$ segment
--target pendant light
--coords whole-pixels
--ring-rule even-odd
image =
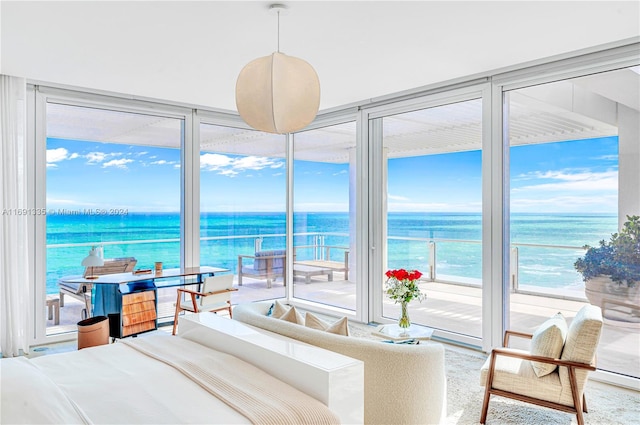
[[[272,4],[269,10],[277,14],[278,26],[278,47],[277,51],[268,56],[258,58],[249,63],[241,70],[236,83],[236,104],[239,114],[247,124],[260,131],[278,134],[290,133],[302,129],[314,120],[319,108],[320,98],[320,85],[318,77],[313,67],[304,60],[281,53],[279,44],[280,14],[287,8],[283,4]]]

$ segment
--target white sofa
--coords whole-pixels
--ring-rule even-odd
[[[391,344],[369,339],[337,335],[267,316],[272,301],[257,302],[237,305],[233,310],[233,319],[313,345],[339,353],[363,361],[365,378],[365,424],[438,424],[443,422],[446,415],[446,382],[444,358],[444,348],[441,344],[430,341],[421,341],[419,345]]]

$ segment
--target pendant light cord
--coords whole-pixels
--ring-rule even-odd
[[[277,13],[277,52],[280,53],[280,10],[278,10]]]

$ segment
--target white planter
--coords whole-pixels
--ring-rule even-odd
[[[636,324],[640,323],[640,285],[629,287],[625,285],[614,282],[607,276],[602,275],[585,281],[585,294],[590,303],[600,307],[607,322],[616,325],[623,326],[626,324]]]

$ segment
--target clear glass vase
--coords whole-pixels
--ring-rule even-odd
[[[400,318],[398,323],[398,327],[406,329],[410,327],[411,325],[410,319],[408,313],[408,302],[401,302],[401,313]]]

